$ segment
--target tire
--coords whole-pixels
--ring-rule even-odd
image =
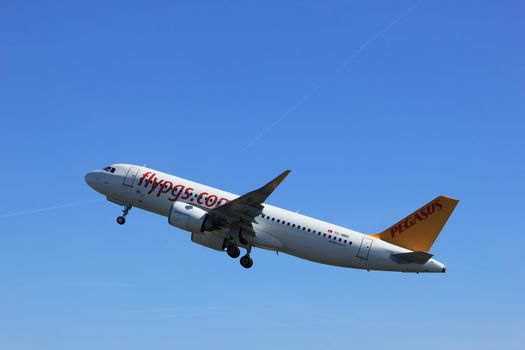
[[[122,225],[125,224],[126,221],[124,217],[123,216],[119,216],[116,220],[118,224]]]
[[[247,269],[251,268],[253,265],[253,261],[251,257],[247,255],[244,255],[240,260],[240,262],[241,266]]]
[[[240,250],[237,246],[231,245],[229,246],[228,246],[226,250],[228,255],[232,258],[238,258],[240,255]]]

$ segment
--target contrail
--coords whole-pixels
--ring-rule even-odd
[[[213,312],[218,312],[222,310],[226,310],[226,308],[220,306],[216,307],[212,306],[210,307],[205,307],[201,309],[195,310],[190,309],[192,308],[186,307],[175,307],[161,308],[145,309],[133,310],[129,310],[128,313],[177,313],[200,312],[204,312],[208,313]]]
[[[102,199],[98,199],[96,200],[84,201],[80,202],[76,202],[65,204],[59,205],[43,208],[28,210],[5,214],[0,214],[0,218],[5,218],[15,216],[30,214],[48,211],[64,208],[79,206],[89,204],[103,201]]]
[[[422,0],[417,0],[404,11],[401,14],[362,44],[356,51],[320,83],[309,91],[303,96],[283,114],[260,133],[242,149],[245,150],[250,147],[278,124],[316,92],[331,80],[350,63],[368,46],[412,11]]]

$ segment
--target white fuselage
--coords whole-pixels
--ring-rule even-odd
[[[258,216],[253,226],[256,232],[254,246],[261,248],[282,252],[311,261],[330,265],[371,270],[377,270],[411,272],[444,272],[445,266],[433,258],[423,264],[401,262],[391,256],[393,254],[410,252],[410,250],[394,245],[368,235],[267,204],[264,204],[262,215]],[[93,188],[107,197],[110,201],[120,204],[129,205],[165,216],[169,215],[170,209],[175,202],[184,202],[208,210],[239,197],[234,194],[141,166],[121,164],[111,166],[116,170],[112,173],[103,170],[91,172],[86,176],[86,182]]]

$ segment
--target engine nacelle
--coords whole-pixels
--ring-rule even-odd
[[[193,242],[206,247],[220,251],[224,250],[225,246],[225,238],[219,235],[212,233],[192,233],[191,238]]]
[[[217,228],[212,217],[205,211],[190,204],[179,202],[174,202],[170,209],[168,220],[169,224],[183,230],[198,233],[207,231],[211,231]]]

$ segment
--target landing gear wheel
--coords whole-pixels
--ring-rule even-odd
[[[116,220],[118,224],[122,225],[125,224],[126,221],[124,217],[123,216],[119,216]]]
[[[228,246],[226,250],[228,255],[232,258],[238,258],[240,255],[240,250],[237,246],[231,245],[229,246]]]
[[[253,266],[253,262],[252,258],[248,255],[243,255],[245,256],[241,257],[240,262],[241,266],[247,269],[251,268]]]
[[[133,207],[130,205],[125,205],[123,210],[122,211],[123,214],[116,219],[117,223],[121,225],[125,224],[126,221],[125,218],[131,209]]]

